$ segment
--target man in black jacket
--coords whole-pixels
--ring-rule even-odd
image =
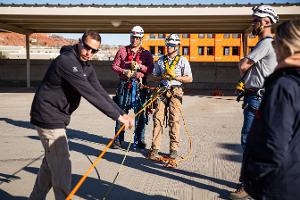
[[[38,174],[30,199],[45,199],[49,190],[53,187],[55,199],[65,199],[71,190],[71,164],[68,144],[66,134],[66,127],[69,123],[71,114],[78,108],[80,102],[81,96],[109,117],[124,123],[126,128],[132,128],[134,119],[126,115],[124,111],[117,106],[100,84],[94,69],[89,61],[98,50],[101,42],[101,37],[96,31],[86,31],[77,45],[71,46],[66,46],[61,49],[61,53],[50,65],[43,80],[37,90],[31,108],[31,123],[35,125],[45,151],[45,155]]]

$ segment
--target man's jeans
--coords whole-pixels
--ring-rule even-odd
[[[118,106],[122,109],[128,114],[128,113],[130,109],[134,109],[134,113],[136,113],[141,109],[142,109],[144,104],[146,100],[146,93],[144,90],[140,90],[140,92],[137,92],[137,105],[135,109],[133,108],[132,103],[132,93],[130,89],[128,89],[128,86],[127,81],[120,80],[117,91],[116,96],[114,99]],[[145,111],[139,115],[135,117],[135,133],[134,131],[135,137],[135,142],[140,141],[144,142],[145,127],[147,122]],[[124,132],[126,131],[122,131],[116,139],[116,141],[124,142]],[[122,125],[119,121],[116,121],[115,134],[119,130]]]
[[[241,143],[243,150],[244,152],[245,150],[246,144],[248,135],[249,135],[252,124],[255,118],[255,111],[258,110],[259,107],[261,102],[261,97],[257,97],[259,96],[252,94],[254,95],[246,95],[244,98],[244,102],[243,106],[244,110],[244,121],[243,126],[241,132]]]
[[[241,145],[244,153],[246,147],[247,139],[251,129],[253,121],[254,121],[256,112],[258,109],[260,105],[261,101],[261,97],[259,97],[255,94],[249,95],[249,94],[244,97],[243,110],[244,108],[244,121],[243,126],[241,132]],[[239,182],[243,183],[243,179],[242,172],[240,172]],[[244,154],[243,157],[244,159]]]

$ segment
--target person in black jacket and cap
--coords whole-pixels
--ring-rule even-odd
[[[242,168],[242,173],[246,192],[256,199],[269,200],[296,200],[300,199],[300,20],[292,20],[283,23],[277,27],[274,43],[278,64],[274,72],[265,82],[266,92],[260,107],[257,113],[250,133],[248,137]]]
[[[89,61],[98,50],[101,42],[101,38],[98,32],[92,31],[86,31],[83,35],[79,43],[73,46],[66,46],[61,49],[60,54],[56,59],[52,61],[41,83],[38,88],[34,97],[31,109],[31,122],[36,128],[45,151],[45,155],[43,160],[32,192],[29,199],[35,200],[45,199],[49,190],[53,187],[54,195],[57,200],[65,199],[71,190],[71,164],[68,144],[66,134],[66,127],[69,123],[71,114],[79,107],[81,97],[83,97],[89,102],[113,120],[117,120],[124,124],[126,128],[131,128],[134,123],[133,118],[128,116],[125,112],[116,105],[98,81],[97,76],[93,67]]]

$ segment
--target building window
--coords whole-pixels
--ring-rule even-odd
[[[232,55],[235,56],[241,55],[240,54],[240,47],[232,47]]]
[[[185,55],[189,55],[189,47],[182,47],[182,54]]]
[[[202,46],[198,47],[198,55],[204,55],[204,48],[205,47]]]
[[[155,39],[155,34],[150,34],[150,38]]]
[[[240,35],[237,33],[236,34],[232,34],[232,38],[239,38]]]
[[[207,34],[207,38],[214,38],[214,34]]]
[[[207,55],[211,55],[209,56],[214,55],[214,47],[212,46],[208,46],[207,49]]]
[[[189,38],[189,34],[182,34],[182,38]]]
[[[230,34],[224,34],[224,36],[222,37],[226,38],[230,38]]]
[[[155,55],[155,46],[150,46],[150,51],[152,55]]]
[[[225,56],[229,56],[230,54],[230,47],[226,46],[228,47],[224,47],[223,52],[224,57]]]
[[[164,55],[165,54],[164,50],[164,46],[158,46],[158,56]]]
[[[205,34],[198,34],[198,38],[205,38]]]
[[[158,38],[165,38],[165,34],[158,34]]]
[[[232,55],[238,56],[239,54],[239,47],[235,46],[233,47],[232,48]]]

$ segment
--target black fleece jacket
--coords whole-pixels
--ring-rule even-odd
[[[80,102],[81,96],[109,117],[115,120],[117,120],[119,116],[126,113],[116,105],[98,81],[97,76],[93,67],[89,61],[84,62],[79,59],[78,50],[78,45],[72,46],[63,46],[60,52],[62,54],[52,61],[42,81],[37,90],[32,103],[31,112],[31,123],[40,127],[52,129],[53,128],[64,128],[69,124],[71,115],[78,107]]]
[[[246,191],[255,199],[272,200],[296,200],[300,199],[300,68],[293,67],[289,68],[284,68],[276,71],[265,81],[266,92],[253,124],[250,134],[249,134],[243,161],[242,173]]]

